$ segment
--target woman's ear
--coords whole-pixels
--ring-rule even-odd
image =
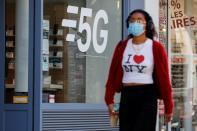
[[[150,29],[151,30],[155,29],[154,28],[154,25],[152,20],[149,20],[147,24],[147,25]]]

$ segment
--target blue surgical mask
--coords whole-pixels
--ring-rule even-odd
[[[136,22],[132,22],[134,23],[129,23],[128,31],[130,35],[131,34],[134,36],[138,36],[142,34],[143,32],[144,34],[144,25],[140,23]]]

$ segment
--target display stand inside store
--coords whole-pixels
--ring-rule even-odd
[[[45,27],[43,27],[43,48],[42,52],[43,58],[42,64],[43,68],[43,102],[46,103],[65,103],[67,100],[66,91],[67,93],[67,44],[64,37],[67,32],[68,32],[67,29],[62,28],[61,26],[62,18],[63,20],[66,16],[67,15],[63,13],[66,5],[58,4],[54,6],[53,4],[50,4],[45,7],[48,7],[44,9],[45,14],[43,23],[44,23]]]

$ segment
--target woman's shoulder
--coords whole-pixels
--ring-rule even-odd
[[[164,44],[160,43],[162,42],[156,41],[154,39],[153,44],[153,50],[154,54],[159,55],[157,56],[164,57],[162,56],[166,57],[167,56],[167,52],[165,47]]]
[[[153,40],[153,44],[156,46],[162,46],[162,43],[156,40]]]
[[[161,42],[154,40],[153,41],[153,47],[155,47],[157,49],[165,49],[164,44],[161,43]]]
[[[126,46],[129,39],[122,39],[124,40],[120,40],[117,45],[117,48],[121,48]]]

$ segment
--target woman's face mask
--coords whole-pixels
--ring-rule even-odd
[[[136,21],[136,22],[129,23],[128,31],[130,35],[131,34],[134,36],[139,36],[144,33],[145,29],[144,31],[144,24],[140,23]]]

